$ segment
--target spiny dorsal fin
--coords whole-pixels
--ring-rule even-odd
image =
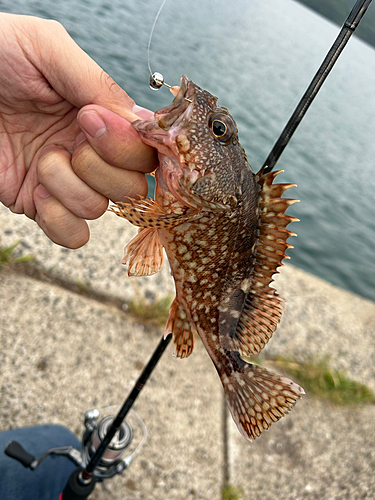
[[[246,296],[243,308],[237,326],[235,336],[233,340],[236,347],[244,356],[257,355],[270,339],[280,320],[284,309],[284,299],[278,295],[275,289],[270,286],[274,274],[278,272],[277,268],[282,266],[282,260],[289,257],[285,255],[286,249],[293,247],[285,241],[296,234],[286,230],[286,225],[299,219],[285,215],[286,208],[299,200],[280,198],[284,192],[295,184],[273,184],[274,178],[283,171],[272,172],[264,175],[262,169],[257,175],[257,181],[260,188],[259,197],[259,235],[254,251],[254,264],[250,278],[246,282]]]

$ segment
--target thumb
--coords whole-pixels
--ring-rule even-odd
[[[136,131],[128,120],[108,109],[98,105],[88,105],[81,109],[77,116],[78,123],[85,135],[90,145],[101,158],[110,165],[128,170],[133,170],[146,173],[154,170],[157,164],[156,150],[144,144]],[[144,116],[154,114],[150,111],[136,106],[133,109]],[[129,111],[129,116],[133,122],[134,118],[139,119],[140,118],[131,111]]]

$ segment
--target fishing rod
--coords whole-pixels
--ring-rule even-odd
[[[307,89],[305,93],[296,107],[294,112],[281,133],[280,137],[274,145],[263,165],[264,173],[271,172],[275,165],[307,111],[312,102],[316,96],[350,38],[358,26],[361,20],[372,0],[357,0],[354,6],[342,27],[337,37]]]

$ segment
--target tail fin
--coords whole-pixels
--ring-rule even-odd
[[[271,425],[289,412],[296,402],[305,392],[299,385],[287,378],[257,365],[250,364],[242,360],[238,352],[233,351],[229,354],[232,362],[233,370],[229,375],[224,373],[221,377],[228,405],[233,418],[241,434],[248,440],[252,440],[260,436],[263,430],[267,430]]]

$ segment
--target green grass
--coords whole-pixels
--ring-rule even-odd
[[[228,484],[222,488],[222,500],[240,500],[243,498],[244,492],[242,489],[230,484]]]
[[[274,361],[277,367],[285,371],[304,388],[307,393],[313,394],[322,399],[329,400],[337,405],[371,404],[375,403],[375,394],[366,386],[349,378],[344,371],[340,371],[331,367],[329,363],[329,356],[318,361],[314,360],[307,361],[303,363],[298,363],[289,359],[283,358],[278,358]]]
[[[128,311],[134,315],[138,319],[144,322],[158,326],[164,326],[168,318],[169,310],[173,297],[169,295],[162,298],[150,304],[143,295],[137,295],[133,300],[128,303]]]
[[[91,286],[88,282],[87,284],[82,282],[79,280],[77,280],[76,285],[78,289],[81,293],[86,293],[90,291],[91,290]]]
[[[20,242],[18,241],[12,245],[8,247],[0,247],[0,267],[5,264],[12,264],[22,262],[30,261],[34,259],[35,258],[31,255],[27,255],[18,257],[14,257],[13,252]]]

